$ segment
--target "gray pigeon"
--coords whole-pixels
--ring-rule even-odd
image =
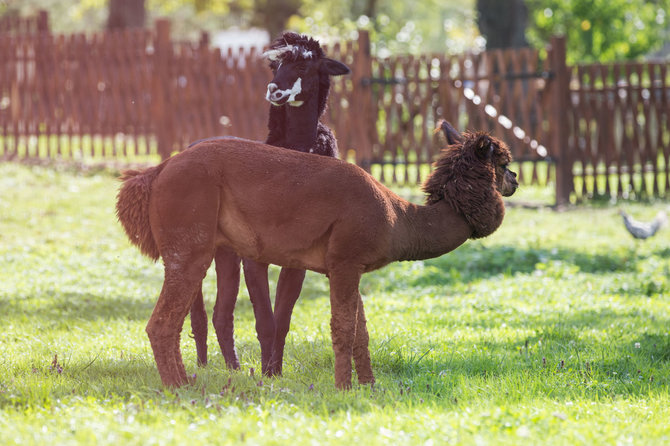
[[[626,228],[634,238],[641,239],[646,239],[654,235],[662,226],[667,220],[666,214],[661,210],[651,222],[640,222],[633,219],[621,209],[619,212],[622,216]]]

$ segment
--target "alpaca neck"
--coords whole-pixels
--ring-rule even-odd
[[[317,102],[314,98],[307,101],[300,107],[294,107],[288,106],[286,113],[286,147],[292,149],[306,152],[315,146],[317,134],[317,128],[319,116],[317,106]]]
[[[398,260],[419,260],[437,257],[453,250],[465,242],[472,234],[472,229],[466,220],[445,201],[441,201],[431,205],[421,206],[409,203],[404,203],[399,210],[399,217],[394,236],[394,243],[399,243],[394,248],[394,257]]]
[[[266,141],[269,144],[299,151],[307,152],[315,146],[317,136],[318,116],[318,105],[315,97],[304,102],[300,107],[295,107],[288,105],[284,105],[280,107],[271,106],[269,127],[270,133]]]

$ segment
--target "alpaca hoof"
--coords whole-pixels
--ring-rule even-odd
[[[265,375],[269,377],[278,377],[282,375],[282,370],[281,366],[274,365],[270,365],[264,372]]]
[[[226,365],[228,369],[233,370],[240,370],[241,367],[239,361],[235,360],[237,361],[226,361]]]
[[[372,387],[374,387],[375,381],[374,376],[364,377],[359,376],[358,382],[362,385],[366,385],[368,384]]]
[[[336,388],[339,390],[344,390],[342,391],[351,390],[352,386],[351,381],[347,381],[343,382],[336,382]]]
[[[207,365],[208,361],[208,357],[207,350],[202,351],[202,349],[197,349],[196,354],[197,362],[197,366],[199,367],[203,367]]]
[[[184,378],[177,376],[175,377],[170,377],[162,378],[161,380],[163,384],[165,387],[174,389],[179,388],[188,383],[189,383],[189,378]],[[195,381],[195,379],[192,380]]]
[[[238,370],[240,369],[240,365],[239,360],[236,354],[225,354],[224,352],[224,358],[227,368],[233,370]]]

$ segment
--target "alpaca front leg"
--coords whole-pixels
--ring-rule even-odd
[[[356,326],[356,311],[360,297],[358,289],[361,274],[353,273],[335,274],[331,272],[330,279],[331,325],[331,333],[335,359],[335,384],[338,389],[347,389],[351,388],[352,360]]]
[[[374,384],[375,381],[371,365],[371,361],[369,349],[369,337],[367,329],[364,308],[362,299],[359,293],[358,299],[357,318],[355,337],[353,351],[354,362],[358,378],[360,384]]]
[[[234,344],[234,311],[239,290],[240,276],[240,258],[235,252],[225,247],[220,247],[216,249],[215,260],[217,280],[217,296],[212,319],[215,329],[219,345],[221,349],[227,367],[231,369],[239,369],[240,367],[238,356]]]
[[[201,286],[191,307],[190,313],[191,315],[191,330],[196,345],[197,359],[198,366],[205,366],[207,363],[207,336],[208,332],[207,321],[207,317]]]
[[[282,268],[278,281],[275,301],[274,318],[276,326],[272,357],[268,369],[268,375],[273,376],[278,376],[282,374],[283,358],[286,337],[290,328],[290,323],[293,309],[301,291],[306,272],[305,270],[289,268]]]
[[[261,263],[247,259],[243,260],[245,280],[253,308],[256,322],[255,326],[261,350],[261,365],[263,375],[268,373],[268,365],[271,358],[275,332],[275,322],[269,293],[268,276],[268,264]]]

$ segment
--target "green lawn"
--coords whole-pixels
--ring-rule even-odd
[[[251,307],[244,286],[236,310],[236,333],[243,371],[227,371],[211,328],[209,339],[211,365],[198,369],[188,319],[181,344],[188,372],[197,374],[196,385],[174,391],[162,388],[144,328],[162,283],[162,268],[145,258],[128,243],[113,213],[118,182],[107,172],[82,174],[62,169],[0,164],[0,409],[0,444],[357,444],[668,444],[670,440],[670,227],[646,242],[635,241],[626,233],[616,207],[581,207],[560,213],[511,207],[501,229],[485,240],[470,241],[454,252],[430,261],[397,263],[365,276],[362,285],[371,340],[370,350],[378,384],[341,393],[334,388],[327,279],[310,272],[294,315],[282,379],[259,377],[260,362]],[[619,206],[640,219],[651,219],[667,203],[645,204],[623,203]],[[210,272],[205,283],[207,307],[211,314],[216,280]],[[522,201],[548,193],[527,188],[512,200]],[[415,190],[403,188],[402,193],[420,199]],[[273,289],[278,271],[272,270]]]

